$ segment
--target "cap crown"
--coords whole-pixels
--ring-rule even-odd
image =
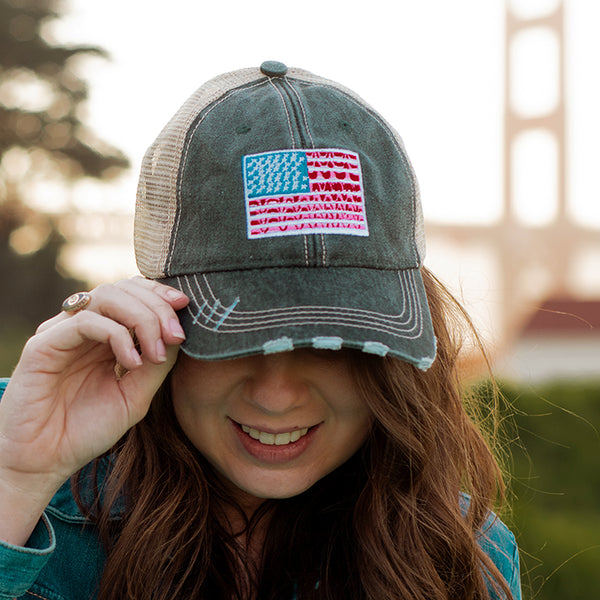
[[[400,137],[375,111],[346,87],[298,69],[289,69],[286,76],[267,77],[258,69],[247,69],[219,76],[198,89],[168,123],[145,155],[142,165],[136,205],[135,232],[136,256],[141,273],[153,279],[194,273],[274,267],[362,267],[395,270],[420,267],[424,257],[423,221],[417,182]],[[364,227],[360,230],[319,228],[316,233],[306,226],[273,228],[274,233],[251,237],[249,203],[255,193],[248,175],[254,156],[266,154],[268,160],[286,160],[304,155],[310,158],[312,149],[336,150],[358,158],[361,192]],[[320,204],[332,220],[343,210],[342,202]],[[327,160],[328,152],[320,152],[319,161]]]

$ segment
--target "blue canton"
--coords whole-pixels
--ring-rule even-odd
[[[243,172],[247,198],[278,195],[309,193],[310,191],[306,153],[300,151],[290,150],[243,156]]]

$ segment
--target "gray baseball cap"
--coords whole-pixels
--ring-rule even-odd
[[[178,314],[187,337],[181,349],[194,358],[213,360],[284,351],[304,347],[335,350],[345,347],[383,356],[395,356],[426,370],[435,358],[436,344],[420,268],[424,257],[424,228],[417,181],[400,137],[382,117],[353,92],[334,82],[272,60],[258,68],[244,69],[216,77],[199,88],[175,114],[146,153],[141,169],[135,215],[135,252],[141,274],[180,289],[190,297],[190,304]]]

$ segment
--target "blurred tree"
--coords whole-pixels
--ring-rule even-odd
[[[33,209],[42,206],[48,190],[62,189],[67,192],[69,183],[87,177],[107,179],[118,175],[129,164],[124,155],[98,138],[82,120],[82,107],[88,95],[88,84],[76,73],[82,57],[93,55],[106,57],[104,50],[91,46],[65,46],[53,42],[49,24],[61,16],[59,0],[0,0],[0,366],[0,375],[6,374],[14,364],[21,345],[40,321],[55,313],[60,302],[70,293],[86,287],[86,283],[69,278],[56,263],[65,240],[59,232],[59,215]]]

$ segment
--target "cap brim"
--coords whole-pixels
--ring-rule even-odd
[[[189,305],[178,313],[187,337],[181,348],[188,356],[205,360],[218,360],[311,347],[322,349],[354,348],[373,354],[394,356],[425,370],[431,365],[435,357],[436,343],[422,277],[418,268],[398,271],[341,267],[337,268],[279,268],[203,273],[167,278],[159,281],[183,291],[190,299]]]

